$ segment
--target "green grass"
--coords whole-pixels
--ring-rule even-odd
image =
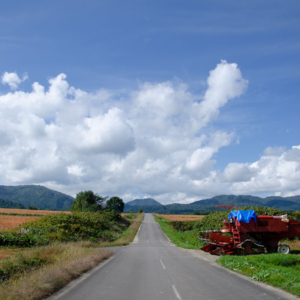
[[[180,247],[187,249],[198,249],[202,247],[202,243],[198,240],[198,236],[199,236],[198,230],[193,230],[181,232],[178,231],[172,226],[171,221],[167,220],[166,218],[160,217],[155,214],[153,214],[156,222],[160,225],[164,233],[168,236],[171,241],[171,242]]]
[[[300,296],[300,256],[292,254],[287,255],[279,254],[264,254],[260,255],[238,256],[223,256],[217,260],[217,263],[231,270],[247,276],[252,280],[260,281],[285,290],[298,296]]]

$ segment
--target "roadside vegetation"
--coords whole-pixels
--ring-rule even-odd
[[[240,256],[222,256],[217,262],[221,265],[231,270],[247,276],[252,280],[260,281],[285,290],[298,296],[300,296],[300,256],[293,254],[285,255],[275,253],[277,254]]]
[[[183,225],[184,227],[187,222],[192,223],[190,222],[195,223],[194,221],[182,221],[184,222],[178,221],[172,222],[163,217],[156,215],[158,214],[153,214],[156,222],[159,224],[164,232],[168,237],[171,241],[173,243],[179,247],[181,247],[187,249],[198,249],[200,248],[202,244],[201,243],[198,239],[198,231],[194,230],[195,229],[189,227],[188,230],[181,230]],[[177,224],[182,224],[182,226],[176,228],[173,225],[174,222]]]
[[[8,299],[13,300],[33,300],[43,299],[61,288],[69,282],[95,266],[113,254],[103,247],[121,246],[129,244],[134,238],[145,214],[133,214],[122,217],[118,210],[122,209],[121,198],[115,197],[110,203],[109,208],[105,208],[104,201],[94,202],[98,195],[88,191],[79,193],[81,210],[77,208],[71,213],[52,214],[41,217],[37,220],[28,222],[16,228],[0,230],[0,259],[3,252],[3,256],[0,260],[0,300]]]

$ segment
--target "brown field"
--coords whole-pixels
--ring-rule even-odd
[[[203,215],[159,215],[157,216],[163,217],[169,220],[170,221],[196,221],[200,220],[205,216]]]
[[[14,228],[18,227],[18,226],[28,222],[31,221],[39,219],[40,217],[21,216],[14,216],[4,215],[0,215],[0,229],[7,229]]]
[[[130,214],[128,213],[121,213],[121,215],[122,217]]]
[[[66,211],[57,211],[39,210],[34,210],[18,209],[14,209],[0,208],[0,213],[11,214],[20,214],[37,215],[44,215],[55,214],[64,213],[69,214],[72,212]]]

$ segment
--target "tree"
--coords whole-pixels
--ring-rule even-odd
[[[143,213],[143,210],[140,208],[139,207],[138,213]]]
[[[114,210],[120,213],[123,212],[124,208],[124,203],[122,199],[118,197],[113,197],[109,199],[106,204],[106,208],[109,209]]]
[[[74,200],[72,205],[71,207],[71,211],[83,211],[85,212],[90,211],[92,212],[99,211],[103,210],[103,205],[107,198],[108,197],[102,197],[95,193],[89,190],[90,191],[84,191],[80,192],[76,195],[76,199]]]
[[[28,208],[26,209],[31,210],[38,210],[38,208],[34,206],[28,206]]]

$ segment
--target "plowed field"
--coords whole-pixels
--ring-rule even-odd
[[[18,227],[18,226],[27,222],[30,221],[39,219],[40,217],[21,216],[14,216],[4,215],[0,215],[0,229],[6,229]]]
[[[170,221],[196,221],[200,220],[205,216],[203,215],[160,215],[158,216],[163,217],[169,220]]]
[[[11,214],[20,214],[37,215],[44,215],[55,214],[64,213],[69,214],[72,212],[62,211],[57,211],[39,210],[35,210],[17,209],[12,209],[0,208],[0,213]]]

